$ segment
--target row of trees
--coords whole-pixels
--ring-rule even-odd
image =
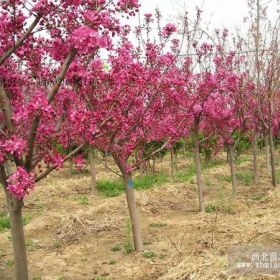
[[[272,168],[274,159],[273,136],[278,133],[279,123],[278,119],[279,109],[277,74],[278,57],[272,52],[271,61],[262,64],[263,73],[257,76],[265,75],[272,79],[256,82],[248,66],[249,58],[242,53],[243,44],[241,38],[231,46],[236,51],[229,51],[227,45],[229,38],[227,31],[216,31],[215,38],[209,36],[206,43],[195,41],[204,32],[199,26],[201,13],[198,9],[197,19],[192,27],[186,14],[180,30],[170,23],[161,28],[161,18],[158,10],[155,17],[150,14],[145,14],[144,24],[136,28],[135,34],[138,43],[134,44],[128,39],[132,32],[131,27],[120,23],[119,15],[133,16],[139,9],[138,0],[113,0],[67,1],[5,1],[0,8],[0,148],[0,181],[5,191],[10,219],[14,252],[16,279],[28,279],[27,259],[22,221],[22,209],[25,197],[32,190],[37,182],[43,179],[54,170],[61,168],[66,161],[72,159],[81,165],[82,159],[79,154],[84,148],[101,150],[112,155],[124,178],[127,201],[132,227],[135,249],[139,251],[143,250],[139,218],[134,195],[132,174],[147,160],[166,148],[170,148],[181,139],[193,137],[200,211],[205,211],[204,194],[199,151],[201,140],[217,152],[225,146],[229,150],[233,195],[237,192],[233,161],[235,149],[242,136],[247,135],[254,144],[261,135],[269,136]],[[153,23],[158,26],[158,40],[151,40]],[[107,51],[108,59],[105,64],[100,57],[101,50]],[[146,149],[149,143],[162,143],[154,148]],[[257,177],[257,157],[255,153],[255,176]],[[137,150],[137,158],[132,162],[131,157]],[[272,51],[277,41],[272,40]],[[276,176],[272,182],[276,186]]]

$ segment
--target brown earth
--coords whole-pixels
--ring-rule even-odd
[[[54,173],[36,187],[35,191],[26,199],[24,213],[29,221],[25,228],[29,263],[30,279],[57,280],[102,280],[109,279],[124,280],[137,279],[142,280],[209,279],[280,279],[280,276],[250,275],[246,276],[230,275],[227,270],[227,252],[232,245],[249,245],[254,244],[275,245],[280,243],[280,189],[271,189],[264,162],[260,162],[263,167],[259,184],[255,186],[251,181],[246,185],[239,180],[239,195],[233,200],[231,196],[231,186],[227,179],[229,172],[229,168],[226,163],[204,171],[204,177],[207,191],[206,200],[208,204],[219,206],[220,210],[203,214],[197,212],[197,196],[195,183],[193,179],[186,183],[167,183],[148,190],[137,192],[137,200],[141,216],[145,253],[127,253],[123,246],[131,239],[127,224],[128,216],[124,194],[116,198],[92,197],[89,190],[90,179],[89,175],[79,174],[69,176],[67,169]],[[0,233],[0,280],[12,280],[13,263],[12,250],[9,230]],[[248,155],[238,167],[238,171],[251,170],[252,166]],[[5,210],[5,199],[2,191],[0,197],[0,212]],[[160,170],[168,171],[168,158],[167,161],[156,167]],[[101,178],[115,177],[102,171],[97,175]],[[178,166],[185,167],[181,160]],[[99,170],[104,168],[100,165]]]

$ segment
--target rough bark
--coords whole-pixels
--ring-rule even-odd
[[[73,168],[74,170],[73,166],[73,162],[71,159],[69,162],[69,175],[72,176],[73,174]]]
[[[234,196],[237,194],[237,186],[236,177],[234,161],[234,146],[232,145],[228,145],[229,159],[230,168],[232,184],[232,192]]]
[[[138,211],[135,199],[135,196],[133,184],[132,175],[127,173],[122,174],[124,175],[125,189],[127,202],[129,211],[132,228],[133,235],[134,245],[136,251],[143,251],[143,243],[140,224],[140,220]]]
[[[202,170],[200,157],[199,148],[199,129],[198,125],[196,125],[194,131],[194,146],[195,164],[196,172],[197,184],[199,200],[199,209],[201,212],[205,212],[204,190],[202,179]]]

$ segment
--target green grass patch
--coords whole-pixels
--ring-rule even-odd
[[[253,180],[253,174],[249,171],[245,171],[241,172],[237,172],[236,174],[236,178],[240,181],[245,185],[247,186],[251,184],[252,184]]]
[[[125,192],[124,183],[122,179],[117,179],[119,180],[99,180],[97,183],[97,188],[100,193],[107,197],[115,197],[120,195]],[[154,186],[155,185],[159,185],[165,183],[167,180],[167,176],[162,173],[158,173],[160,174],[152,175],[147,175],[140,177],[135,177],[133,181],[134,185],[135,190],[145,190],[150,188]]]
[[[217,209],[216,205],[209,203],[211,204],[209,204],[206,206],[205,211],[207,213],[212,213],[217,211]]]
[[[156,254],[154,252],[150,251],[147,251],[143,253],[143,257],[147,258],[151,258],[151,259],[156,257]]]
[[[4,212],[0,212],[0,232],[5,231],[3,230],[10,229],[11,227],[10,222],[8,214]]]
[[[224,163],[224,161],[220,159],[213,159],[210,161],[203,161],[202,163],[202,167],[204,170],[207,169],[213,168],[217,166],[223,165]]]
[[[186,169],[181,171],[176,172],[175,174],[175,178],[177,182],[185,182],[191,180],[192,178],[196,173],[194,164],[189,164],[191,165],[188,165]]]
[[[219,174],[218,173],[217,178],[220,182],[224,182],[225,181],[229,183],[231,183],[232,180],[230,175]]]
[[[11,226],[9,216],[7,212],[0,212],[0,232],[2,232],[11,228]],[[31,219],[30,216],[26,215],[25,214],[22,218],[22,221],[23,225],[27,225]]]
[[[89,197],[86,195],[80,195],[76,197],[73,199],[81,205],[85,205],[84,206],[89,204]]]

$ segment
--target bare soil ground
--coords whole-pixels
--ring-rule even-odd
[[[127,224],[128,214],[124,195],[112,198],[90,196],[90,176],[83,174],[69,175],[67,169],[54,173],[36,187],[35,191],[26,199],[24,213],[28,223],[25,227],[29,263],[30,279],[59,280],[92,280],[119,279],[155,280],[196,279],[200,280],[221,279],[280,279],[280,276],[258,275],[239,276],[227,274],[227,252],[232,245],[248,245],[252,244],[275,245],[280,243],[280,189],[271,189],[264,162],[260,161],[262,168],[260,182],[257,186],[250,181],[246,182],[239,180],[239,195],[233,200],[231,196],[231,185],[228,181],[229,169],[226,163],[204,171],[204,180],[207,192],[206,197],[209,213],[202,214],[197,211],[198,204],[195,180],[193,179],[186,183],[166,183],[148,190],[137,192],[137,202],[140,210],[145,253],[126,252],[125,245],[131,238]],[[0,280],[12,280],[13,266],[12,245],[10,239],[10,231],[0,232]],[[237,168],[240,172],[252,170],[248,155]],[[5,199],[2,191],[0,197],[0,211],[5,211]],[[157,168],[168,173],[168,159]],[[114,175],[100,171],[98,176],[103,179]],[[213,204],[220,211],[212,211]],[[104,169],[100,164],[99,170]],[[183,167],[185,163],[178,163]]]

